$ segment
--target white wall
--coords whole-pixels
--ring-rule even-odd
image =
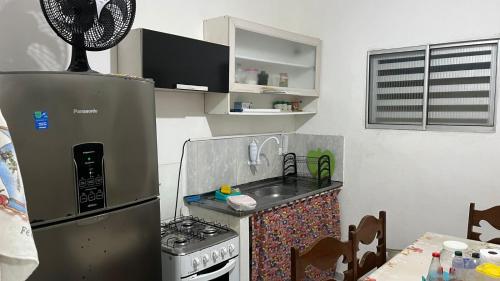
[[[322,89],[322,99],[318,114],[299,129],[299,133],[336,134],[345,136],[345,187],[341,194],[342,222],[344,231],[349,223],[357,223],[362,216],[369,213],[375,214],[382,209],[388,211],[388,240],[390,248],[402,248],[427,230],[461,236],[466,236],[468,203],[472,201],[478,202],[480,207],[500,204],[500,136],[496,133],[454,133],[384,130],[364,130],[366,82],[366,58],[368,50],[408,46],[475,38],[499,36],[500,32],[500,1],[424,0],[420,1],[398,0],[351,0],[347,1],[324,1],[326,14],[323,19],[320,35],[324,42]]]

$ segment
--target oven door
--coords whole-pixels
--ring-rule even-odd
[[[239,281],[239,262],[237,257],[228,261],[201,271],[196,274],[182,279],[182,281]]]

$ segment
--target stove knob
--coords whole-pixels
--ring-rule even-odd
[[[223,259],[227,254],[228,252],[226,247],[224,247],[220,250],[220,254]]]
[[[194,258],[192,262],[194,268],[197,268],[200,264],[200,259],[198,258]]]
[[[229,253],[232,255],[233,254],[235,250],[235,246],[232,244],[230,244],[228,248],[229,249]]]
[[[205,254],[202,258],[203,263],[206,265],[209,261],[209,255],[207,254]]]
[[[212,252],[212,257],[215,262],[219,257],[219,253],[215,251]]]

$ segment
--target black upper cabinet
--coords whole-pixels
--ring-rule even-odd
[[[117,69],[119,73],[135,75],[153,79],[157,88],[198,90],[225,93],[229,92],[229,47],[226,46],[145,29],[135,29],[117,46]]]

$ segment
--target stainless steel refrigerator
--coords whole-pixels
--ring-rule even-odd
[[[39,255],[40,266],[28,280],[72,280],[97,280],[144,281],[161,280],[161,270],[160,221],[154,89],[153,81],[126,77],[86,73],[54,72],[28,72],[24,73],[0,73],[0,107],[9,125],[24,182],[30,222]]]

